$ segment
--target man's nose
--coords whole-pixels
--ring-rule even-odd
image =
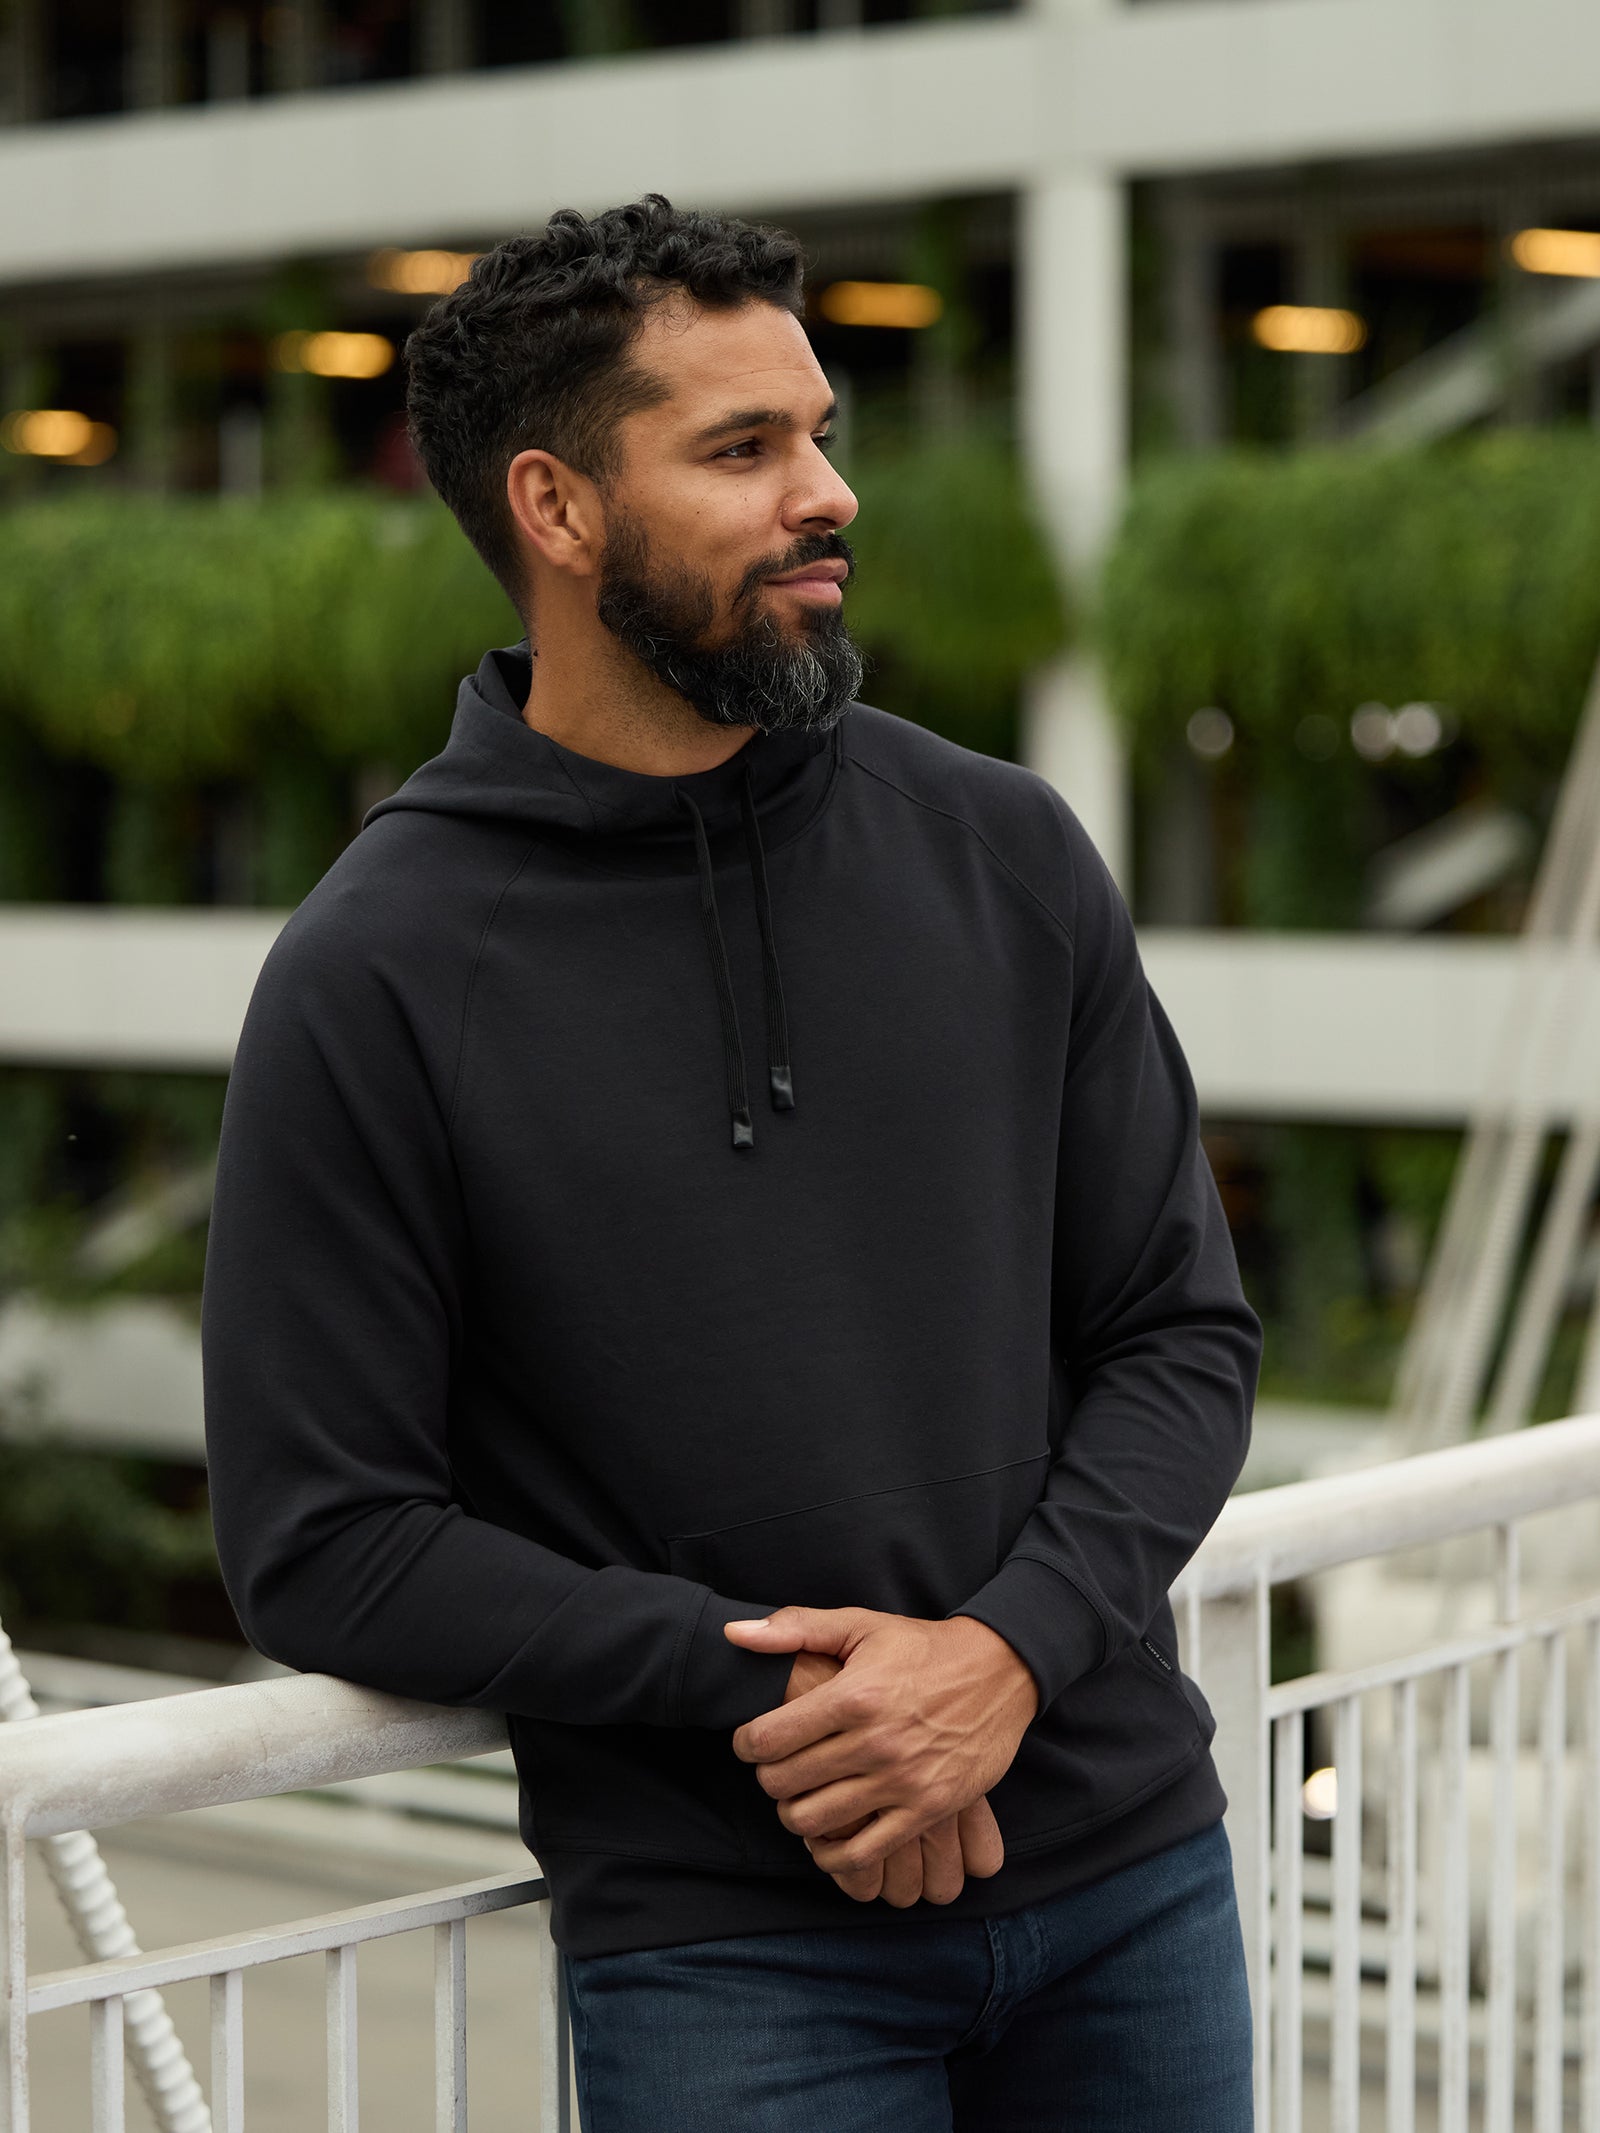
[[[817,449],[815,477],[792,492],[784,521],[797,529],[821,527],[839,531],[852,522],[859,510],[857,498],[838,472]]]

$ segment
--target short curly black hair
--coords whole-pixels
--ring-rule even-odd
[[[621,418],[665,398],[666,387],[629,359],[649,308],[675,291],[712,310],[761,300],[799,315],[804,261],[799,241],[785,232],[708,214],[677,210],[659,193],[587,218],[571,208],[555,212],[541,235],[511,238],[478,257],[466,282],[431,309],[405,343],[410,432],[430,481],[520,612],[527,600],[505,487],[508,464],[523,449],[543,448],[600,483],[616,472],[616,427]]]

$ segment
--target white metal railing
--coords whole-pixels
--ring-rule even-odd
[[[1413,2133],[1418,2077],[1438,2079],[1437,2133],[1600,2126],[1600,1552],[1589,1590],[1525,1614],[1519,1565],[1521,1522],[1559,1507],[1600,1502],[1600,1416],[1578,1418],[1350,1474],[1235,1498],[1175,1589],[1187,1665],[1213,1704],[1257,2023],[1257,2124],[1262,2133],[1301,2133],[1304,2045],[1320,2021],[1331,2066],[1331,2133],[1358,2133],[1363,2062],[1384,2053],[1389,2133]],[[535,2115],[538,2133],[566,2133],[569,2073],[566,2018],[538,1880],[504,1877],[29,1978],[23,1872],[24,1841],[217,1803],[262,1798],[488,1753],[504,1745],[500,1720],[482,1712],[438,1709],[311,1675],[26,1721],[0,1731],[0,1820],[5,1854],[0,1980],[9,2133],[28,2133],[28,2015],[76,2004],[90,2007],[95,2133],[122,2129],[122,2008],[132,1994],[202,1977],[211,1981],[211,2115],[215,2133],[239,2133],[245,1979],[259,1965],[313,1952],[326,1957],[330,2133],[356,2133],[356,1957],[366,1941],[421,1930],[435,1937],[436,2126],[465,2133],[465,1921],[493,1909],[532,1906],[542,1959]],[[1494,1621],[1375,1662],[1272,1683],[1268,1609],[1274,1584],[1480,1532],[1493,1536]],[[1328,1727],[1338,1791],[1330,1860],[1306,1848],[1302,1796],[1307,1726]],[[1531,1784],[1539,1822],[1529,1948],[1520,1947],[1515,1807]],[[1471,1797],[1475,1775],[1487,1775],[1493,1800],[1485,1844],[1473,1854]],[[1523,1757],[1519,1671],[1528,1652],[1536,1675],[1531,1756]],[[1486,1883],[1481,1961],[1473,1963],[1473,1889]],[[1437,2060],[1420,2066],[1419,2037]]]
[[[6,2133],[29,2133],[28,2017],[81,2004],[90,2008],[93,2133],[124,2133],[124,2002],[185,1980],[210,1980],[210,2116],[213,2133],[242,2133],[244,1980],[260,1964],[321,1952],[327,1961],[328,2133],[357,2133],[357,1953],[366,1942],[419,1930],[433,1933],[436,2125],[442,2133],[466,2132],[466,1920],[520,1905],[533,1906],[540,1965],[534,2124],[539,2133],[567,2133],[569,2080],[566,2018],[558,1960],[549,1938],[542,1879],[503,1876],[182,1946],[28,1976],[24,1842],[191,1808],[317,1788],[504,1750],[504,1724],[494,1713],[435,1707],[361,1690],[323,1676],[302,1676],[24,1721],[0,1731],[0,1833],[4,1846],[4,1904],[0,1924],[0,2014],[6,2062],[0,2121]]]
[[[1228,1819],[1256,2012],[1257,2133],[1301,2133],[1307,2020],[1314,1996],[1326,2029],[1331,2133],[1360,2133],[1362,2073],[1382,2058],[1387,2133],[1412,2133],[1418,2117],[1419,2039],[1428,2033],[1439,2133],[1600,2130],[1600,1550],[1591,1550],[1578,1591],[1525,1613],[1519,1529],[1531,1516],[1559,1510],[1590,1516],[1600,1499],[1600,1416],[1586,1416],[1233,1500],[1176,1588],[1186,1668],[1200,1680],[1218,1718],[1217,1758],[1230,1799]],[[1435,1545],[1485,1535],[1493,1618],[1475,1629],[1444,1622],[1425,1648],[1275,1684],[1269,1678],[1269,1605],[1272,1586],[1374,1557],[1435,1548],[1411,1573],[1435,1578],[1440,1599],[1465,1616],[1460,1563],[1442,1564]],[[1308,1723],[1322,1728],[1336,1793],[1330,1861],[1307,1849],[1303,1794]],[[1531,1885],[1518,1892],[1518,1803],[1537,1828]],[[1525,1715],[1520,1676],[1524,1653],[1532,1656],[1537,1694]],[[1313,1900],[1327,1907],[1327,1932],[1312,1950]],[[1487,1814],[1473,1814],[1477,1778],[1487,1782]]]

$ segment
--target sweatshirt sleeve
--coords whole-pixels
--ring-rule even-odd
[[[376,964],[303,906],[270,952],[247,1014],[227,1093],[202,1303],[205,1410],[214,1525],[225,1582],[247,1637],[270,1658],[392,1692],[573,1722],[731,1728],[781,1703],[791,1659],[739,1651],[720,1634],[725,1621],[768,1611],[666,1573],[581,1563],[465,1511],[453,1498],[446,1432],[453,1359],[461,1341],[468,1266],[465,1219],[443,1111],[401,999]]]
[[[1175,1034],[1143,975],[1130,917],[1101,859],[1074,818],[1066,818],[1075,880],[1071,1019],[1059,1142],[1052,1280],[1054,1342],[1067,1371],[1067,1414],[1040,1500],[992,1580],[955,1612],[982,1620],[1011,1643],[1036,1677],[1042,1705],[1142,1637],[1175,1578],[1213,1524],[1244,1462],[1259,1361],[1260,1327],[1242,1292],[1229,1233],[1200,1138],[1195,1090]]]

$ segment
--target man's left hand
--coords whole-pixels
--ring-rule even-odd
[[[1003,1638],[972,1617],[932,1621],[856,1608],[825,1610],[786,1606],[764,1620],[727,1624],[728,1639],[751,1651],[823,1651],[843,1662],[835,1678],[740,1727],[733,1736],[734,1753],[754,1765],[786,1828],[808,1840],[815,1863],[834,1876],[866,1869],[984,1796],[1007,1770],[1038,1707],[1037,1687],[1025,1663]],[[847,1838],[826,1836],[866,1816],[872,1818]]]

